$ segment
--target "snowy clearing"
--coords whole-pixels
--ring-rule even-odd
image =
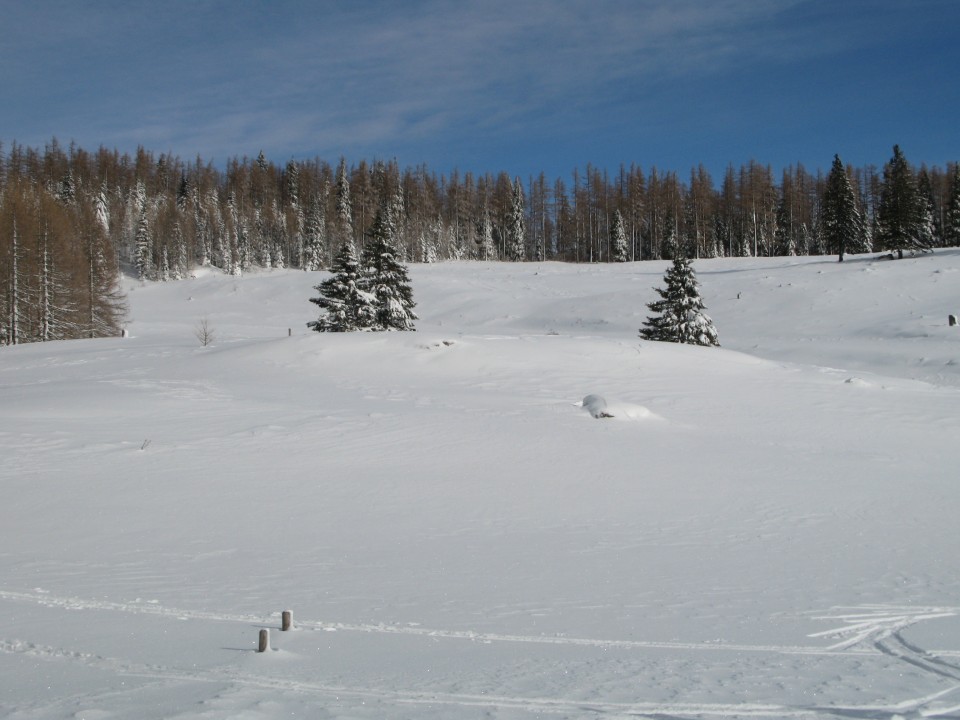
[[[960,308],[960,251],[947,250],[894,263],[870,257],[709,260],[694,263],[722,349],[651,343],[636,337],[668,263],[598,265],[450,263],[409,268],[419,319],[416,333],[322,334],[306,330],[317,309],[307,301],[326,274],[278,270],[239,278],[208,273],[177,283],[139,285],[127,278],[130,338],[0,347],[0,480],[0,716],[22,720],[65,718],[586,718],[960,718],[960,521],[960,329],[946,323]],[[202,348],[194,329],[206,317],[216,337]],[[271,627],[271,652],[256,653],[259,629]],[[611,419],[592,418],[590,395],[602,400]],[[280,611],[293,610],[294,630],[280,633]]]

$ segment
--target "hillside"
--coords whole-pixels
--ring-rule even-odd
[[[176,283],[124,283],[130,305],[129,338],[0,347],[0,482],[0,715],[21,720],[64,718],[263,718],[802,717],[958,717],[960,709],[960,582],[952,560],[959,546],[960,328],[947,326],[947,313],[959,313],[960,252],[953,250],[896,262],[867,257],[703,260],[694,264],[722,349],[643,343],[636,337],[667,262],[605,265],[447,263],[410,268],[419,319],[416,333],[334,335],[308,332],[319,273],[273,271],[239,278],[207,273]],[[283,609],[293,610],[296,630],[271,634],[272,652],[254,652],[260,627],[277,627]],[[604,397],[616,417],[598,421],[576,404],[591,393]],[[201,347],[193,331],[204,317],[216,334],[212,346]]]

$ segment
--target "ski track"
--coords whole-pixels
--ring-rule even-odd
[[[928,695],[889,705],[791,707],[782,705],[753,703],[730,704],[718,703],[673,703],[643,702],[627,703],[580,701],[549,698],[437,692],[410,692],[388,688],[354,687],[275,678],[234,671],[198,670],[184,671],[162,666],[129,663],[114,659],[14,640],[2,640],[0,644],[0,652],[21,654],[44,660],[80,662],[90,667],[112,671],[125,676],[165,682],[210,683],[319,696],[338,700],[344,698],[369,699],[391,704],[491,708],[542,714],[585,716],[643,717],[663,720],[708,717],[731,718],[820,718],[825,717],[895,719],[904,718],[944,717],[960,709],[960,705],[940,708],[926,706],[960,689],[959,685]]]
[[[357,624],[297,619],[296,625],[299,630],[355,632],[410,635],[481,642],[500,642],[633,649],[650,649],[751,652],[793,655],[863,655],[872,653],[870,648],[848,649],[849,641],[830,647],[798,646],[751,645],[722,643],[692,643],[661,641],[624,640],[487,633],[464,630],[450,630],[382,624]],[[72,610],[97,610],[169,617],[181,620],[197,620],[265,625],[275,625],[279,618],[279,612],[270,616],[220,613],[179,609],[148,603],[123,603],[51,596],[47,594],[0,591],[0,600],[31,603]],[[826,631],[825,635],[838,631]]]
[[[481,694],[405,691],[391,688],[353,687],[269,677],[231,670],[182,670],[165,666],[134,663],[67,649],[45,646],[18,639],[0,639],[0,652],[45,660],[76,663],[126,676],[162,682],[211,683],[306,694],[319,697],[369,699],[396,705],[443,705],[578,716],[638,717],[665,720],[688,718],[875,718],[883,720],[952,716],[960,710],[960,703],[943,704],[943,699],[960,690],[960,667],[945,660],[960,655],[957,651],[930,652],[917,647],[903,638],[902,631],[917,622],[960,615],[960,608],[915,608],[884,606],[863,606],[859,612],[811,616],[815,619],[845,622],[843,626],[813,634],[809,637],[840,637],[845,639],[828,647],[804,647],[634,641],[490,634],[375,624],[350,624],[300,620],[296,626],[302,630],[401,634],[486,642],[536,643],[644,649],[704,650],[814,655],[886,655],[958,684],[935,693],[889,705],[791,707],[773,704],[731,703],[596,702],[537,697],[521,697]],[[25,602],[66,609],[132,613],[173,618],[266,625],[275,624],[276,615],[266,616],[189,611],[147,603],[121,603],[0,590],[0,601]]]

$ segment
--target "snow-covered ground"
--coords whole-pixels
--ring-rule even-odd
[[[0,347],[0,716],[7,718],[320,718],[871,718],[960,717],[960,328],[947,326],[947,314],[960,312],[960,251],[899,261],[868,258],[717,260],[694,263],[723,349],[642,343],[636,335],[668,263],[589,266],[457,263],[410,267],[419,320],[417,333],[335,335],[308,332],[316,307],[307,301],[323,274],[277,271],[236,278],[206,273],[184,282],[141,286],[127,279],[130,338]],[[591,394],[604,399],[612,419],[595,419],[581,401]],[[193,331],[204,317],[217,337],[202,348]],[[259,629],[272,628],[270,653],[255,652]],[[279,632],[279,613],[291,609],[296,629]]]

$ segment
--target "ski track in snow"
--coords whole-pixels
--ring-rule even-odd
[[[662,720],[707,717],[732,718],[820,718],[824,717],[897,719],[953,716],[960,711],[960,701],[945,704],[944,699],[960,690],[960,666],[946,660],[960,655],[960,651],[927,651],[905,640],[902,631],[919,622],[960,615],[960,607],[912,607],[874,605],[834,609],[826,614],[810,614],[811,620],[843,622],[842,626],[808,635],[813,638],[834,638],[840,641],[826,647],[778,646],[637,641],[495,634],[379,624],[353,624],[297,620],[298,630],[420,635],[428,638],[495,642],[554,644],[629,649],[660,649],[690,651],[722,651],[831,656],[888,656],[958,684],[937,692],[890,705],[841,706],[833,705],[795,707],[764,703],[604,702],[483,694],[399,690],[394,688],[354,687],[256,675],[238,670],[216,669],[184,669],[130,662],[67,649],[41,645],[18,639],[0,639],[0,653],[23,655],[46,661],[72,662],[126,676],[169,683],[215,683],[332,698],[369,699],[388,704],[491,708],[542,714],[658,718]],[[182,610],[148,602],[123,603],[0,590],[0,600],[82,611],[87,610],[150,615],[184,620],[198,620],[275,626],[277,617]]]
[[[125,676],[168,682],[228,684],[234,686],[304,694],[341,700],[341,698],[368,699],[400,705],[417,705],[492,708],[542,714],[585,716],[641,717],[662,719],[710,717],[731,718],[761,717],[780,718],[817,718],[822,717],[896,719],[905,718],[946,717],[960,709],[960,704],[934,708],[933,703],[960,690],[960,685],[924,696],[889,705],[791,707],[783,705],[756,703],[686,703],[642,702],[628,703],[581,701],[538,697],[521,697],[486,694],[435,692],[411,692],[388,688],[354,687],[285,679],[228,670],[180,670],[163,666],[134,663],[14,640],[0,640],[0,652],[21,654],[43,660],[79,662],[90,667],[111,671]]]
[[[752,645],[721,643],[689,643],[679,642],[582,638],[559,636],[516,635],[383,624],[357,624],[298,619],[296,623],[299,630],[358,632],[423,636],[432,638],[464,640],[479,642],[500,642],[578,646],[630,649],[650,649],[751,652],[793,655],[862,655],[872,653],[870,649],[849,649],[853,643],[845,642],[830,647],[800,646]],[[219,613],[172,608],[150,603],[123,603],[51,596],[47,594],[0,591],[0,600],[31,603],[71,610],[96,610],[168,617],[180,620],[197,620],[239,623],[271,626],[277,623],[279,615],[267,616]],[[956,613],[944,611],[935,617],[946,617]],[[828,631],[822,635],[828,635],[839,631]]]

